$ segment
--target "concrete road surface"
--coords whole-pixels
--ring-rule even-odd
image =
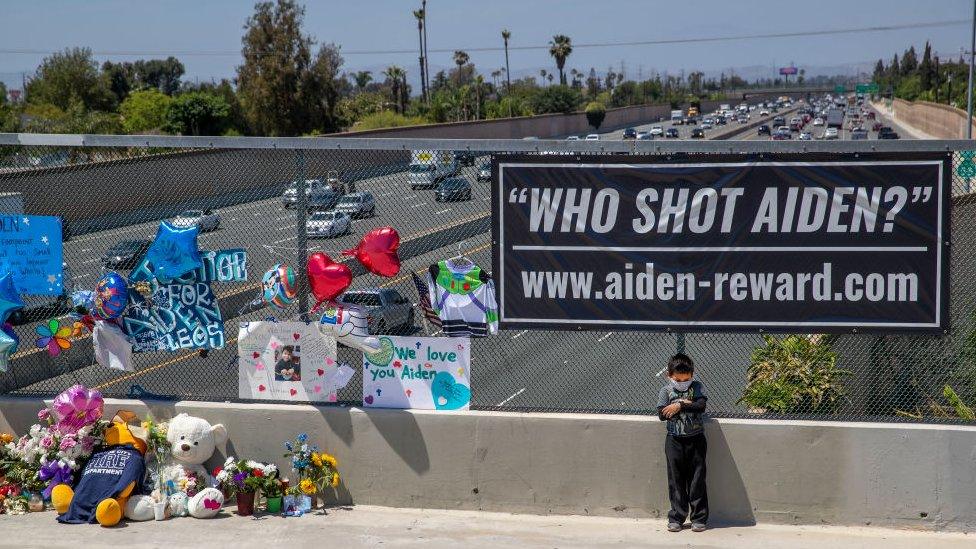
[[[911,549],[922,547],[961,549],[973,547],[973,536],[953,533],[933,533],[854,527],[760,525],[717,527],[698,534],[687,529],[678,533],[667,533],[663,520],[565,516],[543,516],[463,511],[400,509],[366,506],[331,509],[296,518],[272,516],[239,517],[231,504],[212,520],[181,518],[158,522],[126,522],[116,528],[106,529],[96,525],[57,525],[53,512],[0,517],[0,547],[32,548],[72,547],[180,548],[184,547],[249,549],[320,547],[350,548],[401,547],[488,549],[519,548],[668,548],[682,547],[736,549],[828,548],[835,549]]]

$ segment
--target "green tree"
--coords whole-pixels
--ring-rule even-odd
[[[931,55],[931,47],[928,41],[926,41],[922,60],[918,67],[918,72],[920,79],[920,83],[923,90],[931,90],[934,86],[937,77]]]
[[[510,91],[511,85],[510,75],[509,60],[509,40],[511,36],[511,32],[507,29],[502,29],[501,34],[503,39],[505,55],[505,64],[506,86],[506,92]]]
[[[101,67],[102,77],[115,97],[118,103],[123,102],[134,86],[134,76],[131,63],[114,63],[110,61],[106,61]]]
[[[180,89],[181,78],[185,73],[185,67],[179,60],[172,56],[165,59],[138,60],[133,65],[133,72],[137,86],[145,88],[155,88],[170,96]]]
[[[565,62],[568,57],[573,51],[570,37],[561,34],[554,36],[550,43],[549,53],[555,60],[559,74],[560,84],[565,86],[567,83],[564,71]]]
[[[353,76],[358,92],[360,93],[364,92],[367,86],[372,80],[372,75],[371,71],[357,71]]]
[[[120,104],[120,113],[122,117],[122,128],[127,133],[137,133],[160,129],[166,124],[168,110],[173,99],[169,96],[155,89],[148,89],[133,92]]]
[[[601,102],[592,101],[585,107],[585,114],[588,122],[595,130],[599,129],[606,115],[606,108]]]
[[[400,66],[392,65],[385,70],[383,74],[386,78],[385,84],[389,87],[391,95],[391,99],[394,104],[396,113],[403,113],[405,109],[404,93],[406,73]]]
[[[532,102],[533,111],[538,114],[555,113],[569,113],[575,111],[581,102],[582,98],[581,93],[577,90],[564,85],[554,85],[545,88],[535,95]]]
[[[463,66],[467,64],[470,58],[468,54],[462,50],[456,50],[453,55],[454,63],[458,66],[457,71],[457,86],[461,87],[462,81],[462,70]]]
[[[900,76],[905,77],[912,75],[916,70],[918,65],[917,56],[913,45],[911,46],[903,55],[900,67]]]
[[[336,91],[339,85],[337,72],[341,59],[335,46],[323,46],[314,62],[312,58],[313,39],[302,33],[304,9],[292,0],[275,0],[256,4],[254,14],[248,18],[242,40],[243,63],[237,68],[238,90],[244,112],[251,129],[258,134],[271,136],[300,135],[316,130],[331,132],[338,128]]]
[[[7,104],[7,90],[6,85],[2,82],[0,82],[0,106],[3,106]]]
[[[115,102],[115,98],[104,79],[100,76],[90,48],[72,48],[52,55],[44,59],[27,86],[27,98],[30,103],[48,103],[66,112],[74,103],[80,103],[86,110],[111,110]]]
[[[179,95],[173,99],[167,110],[164,130],[170,133],[185,135],[221,135],[225,129],[230,113],[230,107],[223,98],[206,92],[190,92]]]

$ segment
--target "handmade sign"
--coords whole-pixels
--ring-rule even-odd
[[[469,340],[464,338],[380,336],[381,351],[363,354],[363,406],[369,407],[445,410],[467,410],[470,404],[470,357]]]
[[[239,397],[247,399],[276,400],[303,402],[337,402],[337,393],[353,378],[354,370],[347,365],[340,365],[337,361],[337,345],[335,339],[322,335],[315,325],[302,322],[258,322],[240,322],[238,339]]]
[[[131,274],[130,283],[147,282],[151,288],[151,298],[147,299],[138,292],[130,292],[130,305],[123,318],[123,331],[133,339],[133,352],[141,352],[161,350],[175,351],[182,349],[220,349],[226,344],[222,315],[211,282],[232,282],[247,280],[246,250],[240,249],[226,250],[200,252],[202,266],[174,280],[163,283],[154,277],[147,259],[143,258]]]
[[[63,293],[63,256],[61,219],[54,216],[40,216],[0,214],[0,272],[11,272],[16,280],[17,291],[22,294],[41,295],[59,295]]]

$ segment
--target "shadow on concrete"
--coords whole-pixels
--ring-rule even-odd
[[[388,444],[407,465],[415,472],[419,474],[426,473],[430,468],[430,462],[426,442],[413,414],[399,410],[387,409],[385,410],[364,410],[366,415]]]
[[[316,406],[316,408],[322,416],[334,435],[340,438],[346,445],[351,447],[354,440],[354,432],[351,419],[350,408],[346,407],[326,406]]]
[[[754,526],[756,522],[750,499],[736,463],[720,425],[710,421],[709,427],[706,431],[708,448],[707,463],[707,485],[709,504],[709,528],[716,528],[736,526]]]

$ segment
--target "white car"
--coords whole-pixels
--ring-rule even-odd
[[[701,123],[699,127],[703,130],[711,129],[713,128],[713,124],[710,119],[707,119]]]
[[[569,141],[576,141],[580,140],[579,136],[573,135],[566,137],[566,140]]]
[[[595,134],[590,134],[586,135],[585,140],[588,141],[598,141],[600,140],[600,136],[601,135],[593,133]]]
[[[319,211],[311,214],[306,222],[306,229],[309,237],[332,237],[347,234],[351,232],[351,216],[345,212],[333,211],[329,211],[323,212]]]
[[[662,136],[664,133],[663,127],[659,125],[652,126],[650,130],[650,134],[653,136]]]
[[[801,132],[798,137],[799,140],[812,140],[813,138],[811,133],[809,132]]]
[[[770,112],[766,109],[764,108],[759,111],[759,116],[769,116]]]
[[[823,126],[824,124],[824,119],[820,117],[818,117],[813,120],[813,125],[816,126]]]
[[[200,233],[215,230],[219,227],[220,217],[218,213],[214,210],[206,209],[208,210],[186,210],[173,219],[171,223],[174,227],[184,228],[197,227]]]
[[[653,135],[649,132],[645,131],[642,131],[638,132],[635,139],[638,140],[653,140]]]
[[[826,129],[823,135],[823,139],[838,139],[838,132],[837,128],[830,127]]]

